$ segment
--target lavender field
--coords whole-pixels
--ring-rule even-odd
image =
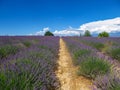
[[[66,37],[44,36],[1,36],[0,39],[0,90],[120,90],[120,38],[118,37],[101,38],[93,37]],[[67,56],[66,51],[63,50],[65,49],[59,50],[61,49],[63,44],[59,44],[61,43],[60,39],[65,43],[66,47],[63,47],[67,49],[70,56],[72,60],[72,64],[70,68],[76,68],[75,75],[76,73],[77,78],[82,77],[86,78],[83,80],[87,80],[93,84],[88,85],[90,89],[84,89],[76,88],[77,86],[73,89],[72,82],[76,83],[80,83],[85,81],[80,81],[74,80],[74,78],[67,76],[68,78],[72,78],[71,81],[66,81],[63,83],[60,81],[65,79],[61,76],[64,76],[65,72],[67,72],[75,69],[70,69],[66,71],[62,71],[58,72],[59,68],[65,69],[65,67],[59,66],[58,62],[63,57],[68,58],[62,55],[65,54]],[[64,62],[60,63],[61,65],[68,64],[67,68],[69,68],[69,59],[68,61],[64,63]],[[68,89],[65,87],[61,88],[63,84],[69,85],[66,87],[72,87]],[[61,74],[59,78],[56,74],[56,72]],[[89,83],[83,83],[87,85]],[[63,54],[59,53],[64,52]],[[70,72],[71,73],[74,71]],[[64,79],[59,79],[62,78]]]
[[[0,90],[53,90],[56,88],[55,83],[57,84],[58,81],[57,80],[54,72],[57,66],[57,64],[56,62],[58,57],[59,45],[59,37],[22,37],[8,37],[4,36],[6,37],[0,37]]]
[[[63,39],[66,43],[68,47],[70,53],[73,59],[73,63],[74,65],[79,67],[78,72],[77,72],[80,77],[81,75],[88,78],[88,79],[92,80],[92,86],[90,90],[120,90],[120,38],[109,38],[85,37],[64,37]]]

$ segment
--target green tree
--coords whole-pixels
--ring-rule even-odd
[[[54,34],[52,32],[48,31],[46,32],[45,32],[44,36],[54,36]]]
[[[109,37],[109,33],[104,31],[104,32],[99,33],[98,37]]]
[[[88,37],[92,36],[91,35],[90,31],[86,30],[84,34],[84,36]]]

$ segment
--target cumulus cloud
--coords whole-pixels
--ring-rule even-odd
[[[92,33],[99,33],[105,31],[111,33],[113,33],[120,32],[120,17],[112,19],[111,19],[99,21],[92,22],[81,25],[79,29],[84,31],[87,30],[88,30]]]
[[[78,35],[76,36],[80,35],[80,30],[76,29],[78,28],[72,28],[70,25],[69,28],[62,30],[55,30],[53,33],[58,36],[69,36]]]
[[[43,29],[44,33],[45,32],[50,30],[50,28],[48,27],[44,28]]]
[[[53,33],[54,35],[59,36],[69,36],[78,35],[76,36],[80,35],[80,32],[82,34],[86,31],[84,30],[88,30],[93,34],[97,34],[101,32],[105,31],[109,33],[118,33],[119,32],[120,34],[120,17],[119,17],[117,18],[116,18],[104,20],[97,21],[86,23],[82,25],[78,28],[74,28],[70,26],[67,28],[63,30],[55,30]],[[45,32],[50,30],[50,28],[48,27],[44,28],[42,28],[44,29],[40,31],[35,33],[35,34],[32,35],[44,35]]]
[[[57,30],[53,32],[55,33],[53,34],[60,36],[70,36],[75,35],[79,35],[79,32],[77,31],[63,30],[59,31]]]
[[[68,36],[79,35],[80,34],[80,30],[73,28],[70,26],[66,29],[62,30],[56,30],[52,33],[56,36]],[[49,29],[51,28],[48,27],[44,28],[41,30],[33,34],[28,34],[31,35],[42,35],[43,36],[45,32],[51,30]]]
[[[45,32],[50,30],[50,28],[48,27],[44,27],[46,28],[42,28],[44,29],[37,32],[34,34],[28,34],[31,35],[44,35]]]
[[[78,28],[72,28],[71,26],[68,28],[64,30],[58,30],[60,31],[56,30],[54,33],[55,35],[68,36],[66,35],[70,36],[75,35],[80,35],[80,32],[82,34],[86,31],[84,30],[88,30],[93,34],[97,34],[101,32],[105,31],[109,33],[115,33],[120,32],[120,17],[117,18],[104,20],[97,21],[86,23],[82,25]]]

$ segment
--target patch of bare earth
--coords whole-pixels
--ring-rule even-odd
[[[77,67],[73,66],[72,59],[69,52],[68,51],[68,50],[65,43],[61,38],[60,40],[60,46],[59,55],[58,66],[58,70],[56,72],[56,76],[57,76],[59,80],[61,85],[60,86],[58,90],[91,90],[90,87],[92,85],[92,81],[82,76],[78,76],[76,73],[77,71]]]

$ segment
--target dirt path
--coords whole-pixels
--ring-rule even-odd
[[[61,88],[60,86],[59,90],[91,90],[90,87],[91,83],[92,85],[91,81],[81,76],[77,76],[76,71],[77,69],[74,65],[73,67],[72,60],[72,59],[68,51],[64,41],[61,39],[60,40],[60,49],[59,54],[58,67],[58,71],[57,69],[56,74],[61,84]]]

